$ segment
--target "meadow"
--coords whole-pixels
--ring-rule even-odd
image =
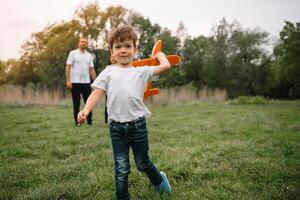
[[[268,101],[265,105],[254,105],[222,103],[190,103],[158,106],[150,105],[152,116],[147,120],[149,133],[150,149],[150,155],[153,161],[159,168],[167,173],[173,189],[172,194],[158,194],[151,188],[145,175],[137,171],[131,152],[131,173],[129,179],[129,189],[133,200],[162,199],[186,200],[203,199],[300,199],[300,101]],[[80,127],[74,127],[72,119],[72,108],[67,105],[45,107],[23,106],[1,103],[0,110],[0,200],[25,199],[101,199],[105,200],[114,199],[114,180],[112,151],[109,133],[103,118],[103,108],[97,107],[94,111],[94,123],[91,127],[85,124]]]

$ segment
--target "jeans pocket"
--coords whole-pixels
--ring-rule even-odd
[[[110,122],[109,125],[109,129],[112,131],[118,128],[117,124],[114,122]]]
[[[145,129],[146,127],[146,121],[144,120],[142,120],[136,123],[137,124],[137,128],[141,129]]]
[[[139,122],[138,121],[135,125],[137,126],[135,127],[136,129],[139,133],[143,133],[147,132],[147,130],[146,121],[144,120]]]

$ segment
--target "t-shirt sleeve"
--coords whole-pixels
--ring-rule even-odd
[[[97,77],[91,85],[92,88],[97,89],[101,89],[105,91],[107,90],[108,76],[107,71],[105,68]]]
[[[150,81],[152,81],[154,73],[154,69],[153,67],[145,66],[143,67],[139,67],[140,71],[141,69],[141,75],[142,73],[143,80]]]
[[[72,65],[73,63],[73,52],[71,51],[68,56],[66,64]]]

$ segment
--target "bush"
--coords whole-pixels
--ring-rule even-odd
[[[267,103],[267,101],[264,97],[256,96],[241,96],[231,101],[231,104],[238,105],[252,104],[257,105],[263,105]]]

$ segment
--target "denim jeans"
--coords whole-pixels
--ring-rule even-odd
[[[153,185],[159,185],[162,181],[162,177],[157,169],[154,164],[150,161],[148,153],[149,148],[148,143],[148,136],[145,118],[141,118],[134,121],[122,123],[112,121],[109,125],[114,156],[115,168],[115,179],[116,195],[118,200],[126,200],[131,198],[128,191],[128,176],[130,172],[129,151],[130,147],[132,148],[135,162],[139,171],[145,173],[148,177]]]

